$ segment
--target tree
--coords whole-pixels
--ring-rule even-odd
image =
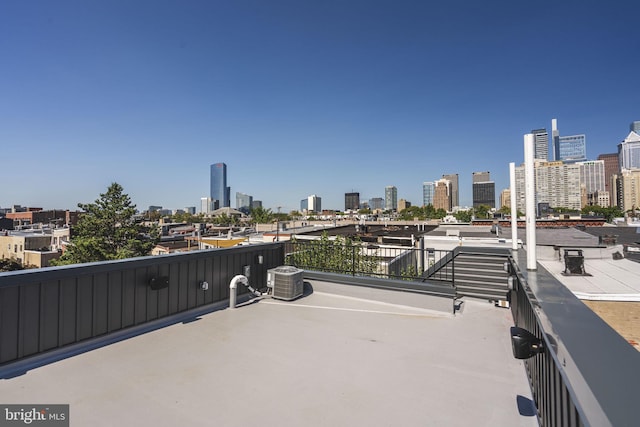
[[[134,221],[136,206],[132,204],[128,195],[123,192],[123,187],[116,183],[112,183],[106,193],[102,194],[94,203],[84,204],[79,203],[78,207],[84,211],[80,216],[77,225],[72,228],[72,236],[70,244],[63,255],[52,264],[61,265],[122,259],[148,255],[159,239],[159,234],[156,227],[148,228]]]
[[[270,209],[265,209],[261,207],[254,207],[256,208],[251,208],[250,213],[251,218],[253,223],[260,224],[267,224],[273,222],[274,215]]]

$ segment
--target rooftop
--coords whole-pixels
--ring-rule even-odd
[[[484,302],[466,300],[455,314],[341,295],[327,282],[309,280],[304,297],[292,302],[268,299],[242,305],[236,309],[220,309],[192,317],[187,320],[43,366],[0,382],[3,403],[47,402],[70,403],[72,425],[114,426],[134,424],[144,426],[179,425],[334,425],[338,426],[367,425],[531,426],[538,425],[523,364],[512,357],[508,329],[513,324],[509,311]]]

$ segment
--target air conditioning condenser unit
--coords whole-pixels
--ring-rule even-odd
[[[282,266],[267,270],[267,286],[272,289],[272,297],[278,299],[290,301],[303,295],[303,290],[304,286],[303,281],[303,270],[290,266]]]

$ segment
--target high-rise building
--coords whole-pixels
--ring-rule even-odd
[[[386,186],[385,189],[385,210],[390,210],[388,211],[395,210],[397,207],[397,188],[394,186]]]
[[[621,192],[620,196],[621,204],[619,207],[624,211],[640,207],[640,170],[635,170],[623,170],[621,173]]]
[[[253,200],[251,204],[251,208],[262,208],[262,201],[260,200]]]
[[[439,180],[435,181],[435,189],[434,193],[433,206],[436,210],[443,209],[448,212],[452,210],[452,202],[451,191],[452,185],[451,181],[443,178]]]
[[[511,197],[511,190],[509,189],[504,189],[501,191],[500,198],[500,207],[509,207],[510,209]]]
[[[635,132],[636,134],[640,134],[640,121],[633,121],[630,125],[630,130],[631,132]]]
[[[557,125],[557,119],[553,118],[555,119],[552,119],[552,139],[554,156],[554,160],[556,161],[560,160],[559,145],[559,131]]]
[[[351,192],[349,193],[345,193],[345,211],[350,210],[357,210],[359,209],[360,201],[360,196],[358,192]]]
[[[320,213],[322,209],[321,206],[321,198],[315,195],[309,195],[306,199],[302,199],[300,206],[301,212],[311,212]]]
[[[534,158],[538,160],[544,161],[548,161],[549,145],[549,136],[547,130],[543,128],[544,129],[537,129],[530,131],[534,136],[535,149]]]
[[[224,207],[231,207],[230,200],[230,187],[227,186],[227,165],[224,163],[215,163],[210,166],[210,197],[212,200],[216,209]]]
[[[205,215],[209,214],[215,210],[216,208],[213,200],[209,197],[205,197],[201,198],[201,213],[205,214]]]
[[[640,135],[637,133],[632,131],[618,146],[619,167],[621,172],[623,170],[640,169]]]
[[[441,178],[448,180],[450,183],[450,208],[447,210],[450,210],[454,207],[459,206],[459,178],[458,174],[444,174]]]
[[[385,200],[382,198],[377,197],[379,198],[371,198],[369,201],[370,209],[375,210],[383,210],[385,206]]]
[[[605,180],[605,165],[603,160],[598,160],[594,161],[588,161],[575,163],[580,167],[580,182],[582,186],[584,186],[586,193],[587,200],[593,200],[594,194],[597,192],[602,192],[606,191]]]
[[[552,208],[557,208],[559,207],[580,210],[582,206],[580,176],[580,166],[576,164],[565,163],[558,161],[556,162],[543,162],[538,164],[535,169],[536,205],[546,203]]]
[[[564,161],[565,163],[583,161],[587,160],[586,153],[586,137],[583,133],[582,135],[560,136],[558,140],[559,142],[559,156],[558,160]]]
[[[423,206],[432,205],[433,205],[433,201],[435,189],[435,183],[433,182],[423,182]]]
[[[487,205],[495,209],[495,183],[490,180],[490,172],[473,172],[472,179],[473,207],[478,207],[481,205]]]
[[[610,188],[612,176],[619,173],[619,159],[617,153],[609,153],[607,154],[600,154],[597,159],[604,161],[605,179],[605,190],[611,194],[611,188]]]
[[[187,214],[194,215],[196,214],[196,207],[194,206],[187,206],[189,207],[185,207],[184,210]]]
[[[249,195],[240,192],[236,192],[236,209],[246,214],[250,211],[252,205],[253,197]]]

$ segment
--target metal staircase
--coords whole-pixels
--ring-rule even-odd
[[[443,258],[443,262],[426,272],[425,277],[432,279],[443,271],[448,271],[448,281],[452,282],[456,290],[456,295],[460,297],[464,296],[494,301],[505,300],[508,292],[508,273],[504,271],[504,264],[511,254],[507,249],[485,248],[471,248],[457,247],[452,252],[450,257]]]

